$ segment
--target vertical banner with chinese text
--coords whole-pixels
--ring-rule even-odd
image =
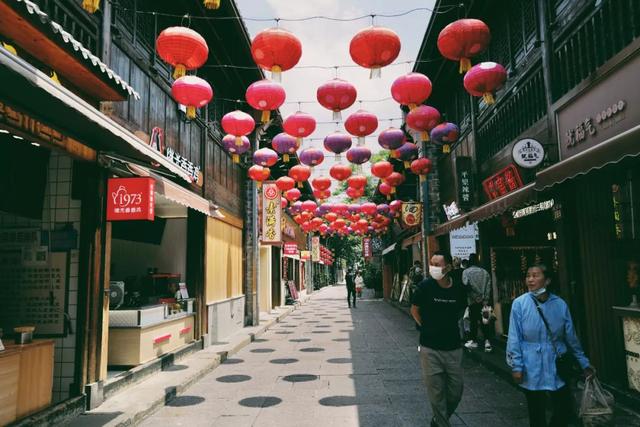
[[[370,237],[366,237],[362,239],[363,249],[363,256],[365,259],[373,257],[372,256],[372,242]]]
[[[318,236],[312,236],[311,258],[313,262],[319,262],[320,260],[320,237]]]
[[[281,212],[281,193],[280,191],[274,182],[265,182],[262,188],[262,227],[261,242],[264,244],[280,244],[282,239]]]
[[[471,210],[473,203],[473,193],[472,170],[472,159],[469,157],[463,157],[461,156],[456,158],[456,166],[458,178],[458,206],[465,212]]]

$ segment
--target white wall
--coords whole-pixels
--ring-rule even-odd
[[[272,265],[271,246],[260,246],[260,269],[259,288],[258,292],[259,298],[259,311],[267,313],[271,311],[272,297],[272,291],[271,287],[272,279]]]

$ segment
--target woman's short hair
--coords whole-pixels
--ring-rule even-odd
[[[553,282],[553,272],[549,270],[546,264],[542,263],[536,263],[529,265],[527,268],[527,273],[530,269],[535,268],[539,268],[542,273],[545,279],[547,279]]]

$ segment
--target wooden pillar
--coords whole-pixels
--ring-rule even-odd
[[[207,333],[207,307],[205,299],[205,238],[207,218],[206,216],[192,209],[188,209],[187,226],[186,282],[189,288],[196,300],[195,309],[197,317],[196,318],[194,336],[198,338],[201,337]]]

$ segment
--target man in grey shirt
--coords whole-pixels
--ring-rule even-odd
[[[492,335],[492,330],[493,326],[491,322],[482,322],[482,315],[483,307],[489,305],[491,292],[491,279],[488,271],[479,266],[477,254],[473,253],[469,255],[469,267],[464,270],[462,274],[462,281],[467,289],[469,308],[470,330],[470,340],[465,343],[465,347],[470,350],[478,348],[478,324],[481,325],[483,334],[485,341],[484,345],[485,351],[490,352],[492,349],[491,344],[489,339]]]

